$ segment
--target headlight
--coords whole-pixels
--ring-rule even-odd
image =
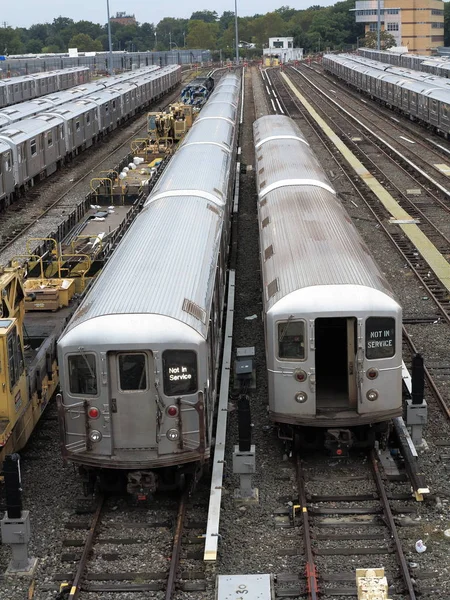
[[[306,402],[307,398],[307,394],[304,392],[299,392],[295,394],[295,398],[296,402],[301,403],[302,403]]]
[[[166,434],[167,438],[171,441],[177,441],[179,438],[179,432],[178,430],[173,428],[174,429],[169,429]]]
[[[377,391],[373,389],[370,389],[366,394],[367,399],[370,401],[374,401],[378,399],[379,395]]]
[[[102,435],[100,431],[96,430],[92,430],[89,434],[89,440],[95,443],[100,442],[102,438]]]

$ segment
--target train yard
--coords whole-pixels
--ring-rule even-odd
[[[210,491],[208,477],[202,479],[190,496],[162,493],[137,504],[125,496],[99,497],[96,505],[76,502],[82,491],[75,469],[61,464],[56,405],[52,403],[21,457],[24,505],[31,512],[33,534],[29,552],[40,559],[32,581],[5,577],[0,582],[0,600],[71,598],[102,598],[156,598],[194,600],[215,598],[218,576],[234,574],[271,574],[276,598],[331,598],[356,597],[355,568],[385,568],[391,599],[449,597],[450,573],[448,566],[449,531],[450,366],[447,353],[450,331],[448,216],[450,191],[445,165],[449,151],[447,142],[351,91],[315,67],[261,72],[255,67],[244,70],[243,122],[239,133],[239,209],[233,225],[231,260],[235,279],[233,358],[238,348],[254,348],[255,386],[245,391],[250,400],[257,467],[251,483],[259,492],[258,504],[236,503],[234,490],[239,487],[239,478],[232,471],[234,445],[238,439],[237,411],[239,390],[232,378],[227,407],[228,420],[217,561],[202,562]],[[414,352],[425,356],[428,423],[424,431],[427,446],[419,452],[420,473],[430,490],[419,503],[410,491],[414,484],[406,477],[402,458],[396,451],[379,461],[376,453],[357,452],[346,459],[293,448],[277,438],[275,427],[268,417],[269,394],[266,365],[257,217],[256,163],[252,130],[255,119],[273,113],[289,115],[300,125],[303,134],[314,150],[350,216],[403,307],[403,359],[409,368]],[[143,119],[137,119],[131,129],[117,130],[110,141],[77,157],[70,167],[33,189],[26,203],[20,201],[2,213],[0,263],[26,253],[26,239],[48,237],[87,194],[87,182],[99,172],[111,170],[123,158],[131,137],[142,137]],[[356,173],[338,141],[346,145],[362,168]],[[5,571],[9,558],[8,547],[0,545],[0,571]],[[419,554],[414,546],[421,539],[427,550]],[[245,595],[246,578],[236,591]],[[311,106],[323,120],[315,119]]]

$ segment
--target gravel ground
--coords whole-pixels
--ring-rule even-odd
[[[239,487],[238,478],[232,474],[232,447],[237,441],[237,415],[231,400],[221,524],[220,558],[217,566],[207,565],[208,589],[205,593],[178,592],[177,599],[214,599],[214,575],[241,573],[303,573],[304,557],[285,553],[287,549],[303,551],[302,536],[298,529],[277,527],[296,495],[294,467],[268,421],[263,329],[255,180],[254,170],[248,168],[241,176],[241,192],[238,223],[238,244],[234,351],[239,347],[256,346],[257,389],[250,392],[253,427],[253,438],[257,451],[257,472],[253,478],[253,486],[259,489],[259,504],[249,507],[237,507],[233,499],[234,489]],[[39,558],[35,600],[55,599],[55,592],[42,590],[39,586],[52,583],[53,573],[65,570],[60,563],[62,541],[68,535],[62,525],[71,518],[80,489],[78,478],[71,467],[63,468],[59,453],[56,408],[51,404],[44,420],[39,426],[22,457],[22,475],[24,487],[24,507],[31,511],[33,537],[30,546],[30,554]],[[449,440],[449,426],[431,399],[429,403],[430,420],[425,435],[430,449],[421,454],[424,473],[436,499],[417,506],[412,516],[413,526],[405,530],[408,552],[407,559],[419,570],[426,569],[438,572],[440,590],[450,587],[449,557],[450,545],[442,532],[450,527],[449,508],[450,488],[446,464],[450,464],[446,448],[435,444],[436,440]],[[334,165],[330,165],[329,156],[306,125],[302,128],[340,193],[343,202],[403,306],[405,315],[412,316],[435,315],[436,310],[406,266],[388,244],[369,213],[360,204],[347,180]],[[254,119],[268,112],[259,75],[255,68],[246,71],[246,100],[241,161],[243,165],[253,166],[252,124]],[[442,324],[407,327],[426,360],[448,368],[448,331]],[[141,571],[159,569],[162,565],[160,555],[152,557],[151,545],[145,557],[137,547],[123,561],[123,566],[137,566]],[[0,600],[26,600],[29,582],[16,580],[0,581]],[[316,471],[307,475],[321,476],[311,484],[311,492],[325,494],[334,492],[332,480],[327,481],[328,470],[318,464]],[[349,491],[373,490],[372,482],[361,480],[347,487]],[[0,546],[0,573],[5,570],[10,556],[9,548]],[[340,556],[336,561],[336,571],[348,570],[357,564]],[[414,542],[420,538],[427,544],[427,551],[419,556],[414,549]],[[336,477],[344,467],[335,460],[326,464]],[[198,569],[198,563],[184,556],[182,569]],[[119,504],[120,520],[132,520],[125,507]],[[120,599],[140,600],[145,596],[121,594]],[[367,565],[380,566],[377,557],[368,557]],[[144,597],[163,598],[159,592]],[[122,551],[117,547],[107,547],[109,552]],[[69,170],[65,175],[67,181],[74,176]],[[82,596],[90,599],[99,598],[96,594]],[[165,532],[159,532],[157,536],[164,540]],[[101,598],[118,598],[112,594]],[[434,597],[445,598],[443,593]],[[256,319],[246,320],[254,314]],[[149,507],[148,518],[153,514]]]

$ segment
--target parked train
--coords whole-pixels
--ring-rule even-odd
[[[1,108],[62,90],[75,86],[84,84],[90,81],[90,70],[86,67],[81,66],[55,71],[32,74],[5,79],[0,79],[0,108]]]
[[[106,88],[76,101],[57,107],[31,118],[26,119],[0,130],[0,210],[9,205],[16,196],[39,180],[51,174],[65,161],[91,145],[105,134],[114,129],[136,113],[140,109],[150,104],[178,85],[181,80],[181,67],[173,65],[151,73],[135,81],[121,83],[112,88]]]
[[[204,105],[214,88],[214,79],[208,75],[207,77],[198,77],[189,82],[182,90],[181,95],[181,101],[185,104],[199,108]]]
[[[362,56],[393,65],[425,72],[448,78],[450,75],[450,61],[442,56],[432,56],[420,55],[409,53],[400,53],[388,51],[365,48],[359,48],[358,53]]]
[[[390,107],[405,113],[408,117],[419,120],[447,137],[450,132],[450,91],[433,83],[428,83],[404,78],[341,58],[339,55],[323,55],[323,65],[326,70],[374,98],[378,99]]]
[[[210,453],[215,404],[230,226],[230,211],[235,171],[238,111],[240,99],[240,77],[230,73],[223,77],[146,201],[143,209],[74,315],[58,343],[61,395],[58,400],[64,458],[78,465],[88,491],[92,491],[95,479],[109,490],[126,481],[128,492],[147,495],[159,488],[175,488],[181,486],[187,477],[196,477]]]
[[[0,110],[0,130],[12,124],[40,113],[50,110],[55,107],[70,102],[74,101],[107,88],[113,87],[126,81],[131,82],[137,82],[142,77],[159,69],[156,65],[131,72],[126,72],[113,77],[104,77],[94,82],[76,86],[66,90],[48,94],[37,99],[26,101],[4,108]]]
[[[349,61],[351,67],[352,62],[362,65],[400,77],[400,78],[409,79],[442,88],[450,90],[450,81],[448,78],[422,71],[418,71],[410,68],[395,66],[354,54],[344,54],[336,55],[344,61]]]
[[[286,116],[262,116],[254,124],[261,260],[264,295],[264,314],[270,419],[278,424],[283,439],[292,440],[298,430],[303,445],[322,444],[339,455],[350,446],[363,446],[388,433],[390,419],[402,414],[402,311],[386,281],[336,195],[335,191],[296,123]]]

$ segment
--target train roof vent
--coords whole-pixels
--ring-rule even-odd
[[[267,217],[263,219],[262,223],[262,227],[265,228],[270,222],[270,217]]]
[[[218,208],[212,204],[207,203],[207,209],[208,209],[213,212],[220,216],[220,212]]]
[[[206,311],[194,302],[190,300],[185,298],[183,304],[183,310],[193,316],[204,324],[206,324]]]
[[[269,284],[267,288],[268,299],[269,299],[273,296],[279,291],[278,282],[278,278],[276,278],[270,283]]]
[[[267,198],[263,198],[263,200],[261,200],[260,205],[260,207],[262,207],[266,205],[267,203]]]
[[[266,261],[273,256],[274,253],[273,246],[272,244],[266,248],[264,252],[265,258]]]
[[[263,167],[257,172],[261,175],[264,171],[264,167]]]

